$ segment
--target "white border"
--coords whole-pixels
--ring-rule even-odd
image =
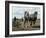
[[[9,32],[11,35],[18,34],[27,34],[38,33],[43,33],[43,6],[41,5],[30,5],[18,4],[9,4]],[[36,30],[28,31],[12,31],[12,6],[16,6],[25,7],[40,7],[41,8],[40,12],[41,10],[40,21],[40,30]]]

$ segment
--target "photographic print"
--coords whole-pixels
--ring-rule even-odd
[[[8,2],[8,8],[7,9],[9,9],[9,17],[8,18],[9,18],[9,26],[8,27],[9,27],[8,33],[9,32],[9,35],[13,36],[12,35],[18,35],[19,36],[18,34],[20,34],[20,36],[22,35],[23,36],[23,34],[27,34],[28,35],[28,34],[35,34],[38,35],[39,34],[40,35],[41,32],[43,34],[43,28],[45,27],[43,26],[44,24],[43,24],[44,21],[43,21],[44,19],[43,19],[43,12],[45,11],[43,10],[44,8],[43,8],[44,3],[41,3],[39,4],[39,3],[36,4],[36,3],[29,3],[29,2]],[[40,5],[41,4],[41,5]]]
[[[41,15],[40,11],[41,11],[40,7],[28,7],[16,6],[12,6],[12,31],[26,31],[30,30],[28,31],[35,30],[40,30],[40,15]]]

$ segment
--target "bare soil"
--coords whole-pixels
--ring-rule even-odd
[[[27,24],[26,22],[24,26],[24,21],[22,22],[23,21],[19,21],[20,25],[18,23],[18,26],[14,27],[12,27],[12,31],[27,31],[36,30],[40,30],[40,20],[36,20],[36,23],[32,25],[31,26],[29,21]]]

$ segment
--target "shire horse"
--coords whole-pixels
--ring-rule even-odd
[[[33,15],[32,13],[29,17],[29,21],[32,23],[29,25],[35,24],[37,19],[37,11],[35,11]]]
[[[37,11],[34,12],[34,14],[30,14],[30,16],[28,11],[25,11],[24,18],[25,19],[24,24],[29,21],[30,23],[30,25],[35,24],[35,23],[37,19]]]
[[[25,11],[24,16],[24,21],[25,19],[24,24],[29,21],[29,12],[27,11]]]

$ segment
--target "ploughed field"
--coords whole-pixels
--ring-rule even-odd
[[[29,20],[27,24],[27,21],[24,25],[24,21],[18,20],[16,20],[16,22],[12,24],[12,31],[27,31],[36,30],[40,30],[40,21],[41,20],[37,19],[35,24],[30,25],[30,24]]]

